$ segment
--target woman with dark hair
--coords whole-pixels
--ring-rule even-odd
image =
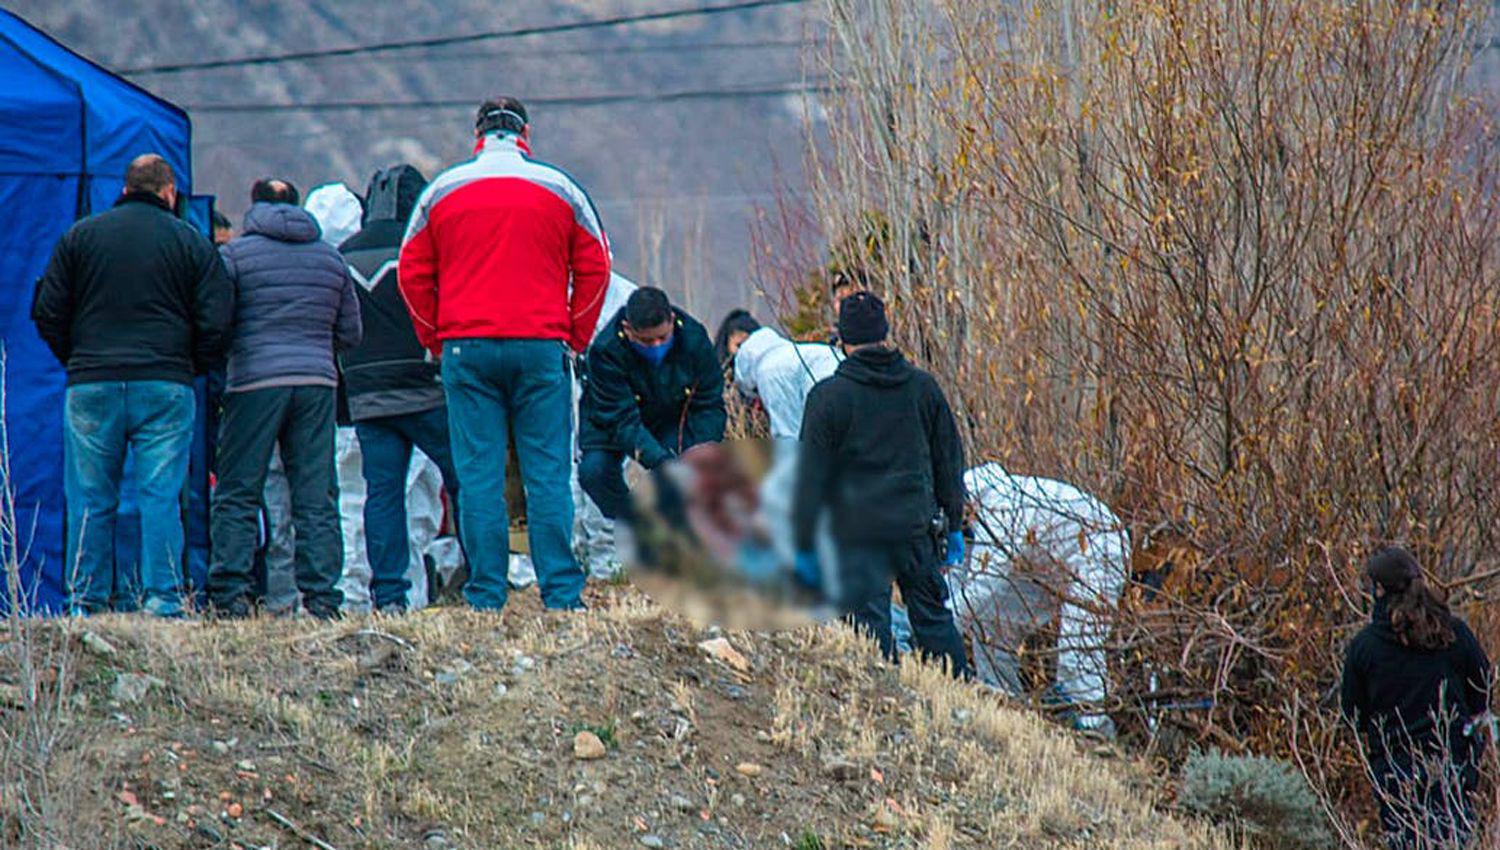
[[[1349,644],[1342,681],[1341,706],[1362,737],[1388,842],[1396,850],[1412,850],[1419,847],[1465,847],[1475,827],[1472,797],[1478,782],[1478,762],[1484,746],[1482,725],[1489,708],[1490,662],[1469,627],[1451,613],[1442,593],[1428,585],[1414,557],[1403,548],[1387,547],[1371,556],[1365,571],[1374,599],[1371,621]]]

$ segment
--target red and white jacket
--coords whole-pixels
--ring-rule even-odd
[[[515,135],[487,135],[476,148],[476,158],[443,171],[419,197],[399,255],[398,281],[420,343],[437,354],[444,340],[468,338],[556,339],[566,341],[576,352],[586,351],[599,317],[610,275],[611,259],[607,240],[590,198],[565,172],[531,158],[527,143]]]

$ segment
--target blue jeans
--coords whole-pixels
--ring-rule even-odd
[[[509,519],[505,496],[508,441],[512,434],[525,488],[530,549],[544,605],[556,609],[579,608],[585,579],[571,547],[573,512],[571,489],[571,382],[564,343],[552,340],[508,339],[464,339],[445,342],[441,368],[446,395],[454,465],[463,496],[459,504],[459,530],[471,571],[464,595],[474,608],[499,610],[508,599]]]
[[[115,583],[115,525],[126,455],[129,450],[140,518],[140,567],[144,609],[159,616],[180,616],[183,612],[182,554],[184,545],[181,499],[186,481],[194,417],[194,398],[191,386],[168,381],[88,382],[67,387],[65,398],[65,490],[68,513],[65,573],[69,590],[68,605],[72,613],[97,613],[110,607],[110,592]]]
[[[414,445],[432,459],[442,474],[445,489],[456,509],[459,486],[453,463],[449,437],[448,414],[443,406],[420,412],[355,422],[362,458],[362,473],[366,483],[364,517],[367,549],[371,568],[371,597],[376,610],[404,607],[411,584],[407,576],[410,557],[406,505],[408,472]]]

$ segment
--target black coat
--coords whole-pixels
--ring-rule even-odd
[[[659,366],[652,366],[631,347],[622,329],[623,308],[598,335],[586,354],[583,372],[583,394],[580,409],[580,446],[584,449],[616,451],[628,455],[649,469],[695,445],[722,441],[727,421],[724,394],[724,376],[710,339],[701,323],[674,307],[675,321],[673,346]]]
[[[1435,718],[1441,718],[1449,732],[1447,745],[1453,758],[1463,761],[1474,757],[1473,742],[1481,739],[1462,735],[1464,722],[1488,710],[1490,662],[1471,630],[1456,616],[1452,621],[1456,639],[1450,646],[1432,651],[1402,645],[1391,624],[1388,599],[1377,599],[1370,623],[1352,640],[1347,650],[1341,689],[1341,703],[1344,714],[1353,721],[1365,741],[1370,760],[1378,766],[1393,758],[1403,761],[1410,744],[1422,749],[1435,748],[1442,743]]]
[[[400,221],[389,219],[371,222],[339,247],[355,275],[364,335],[360,345],[341,354],[341,368],[352,421],[427,411],[445,403],[438,367],[416,337],[411,318],[397,285],[397,260],[404,228]]]
[[[816,385],[808,397],[801,430],[801,448],[793,514],[795,539],[799,551],[812,551],[817,522],[822,510],[831,509],[835,539],[848,543],[879,543],[909,540],[928,533],[939,506],[945,512],[948,531],[960,530],[963,517],[963,448],[953,415],[941,388],[929,374],[912,366],[900,353],[889,347],[859,350],[842,362],[834,375]]]
[[[227,348],[233,313],[233,293],[217,251],[208,239],[171,213],[163,200],[146,192],[123,195],[112,209],[75,223],[60,239],[37,286],[31,314],[39,334],[67,370],[69,384],[105,381],[154,380],[191,383],[195,374],[221,365]]]

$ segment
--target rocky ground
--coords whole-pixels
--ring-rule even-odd
[[[1228,847],[1209,831],[1158,810],[1154,777],[1111,751],[919,665],[888,669],[841,627],[724,634],[690,625],[625,586],[591,589],[590,613],[564,615],[541,612],[533,593],[519,594],[503,617],[441,608],[401,617],[335,623],[266,620],[232,624],[160,623],[134,618],[11,624],[0,660],[0,729],[5,735],[0,841],[3,846],[177,848],[673,848]]]

